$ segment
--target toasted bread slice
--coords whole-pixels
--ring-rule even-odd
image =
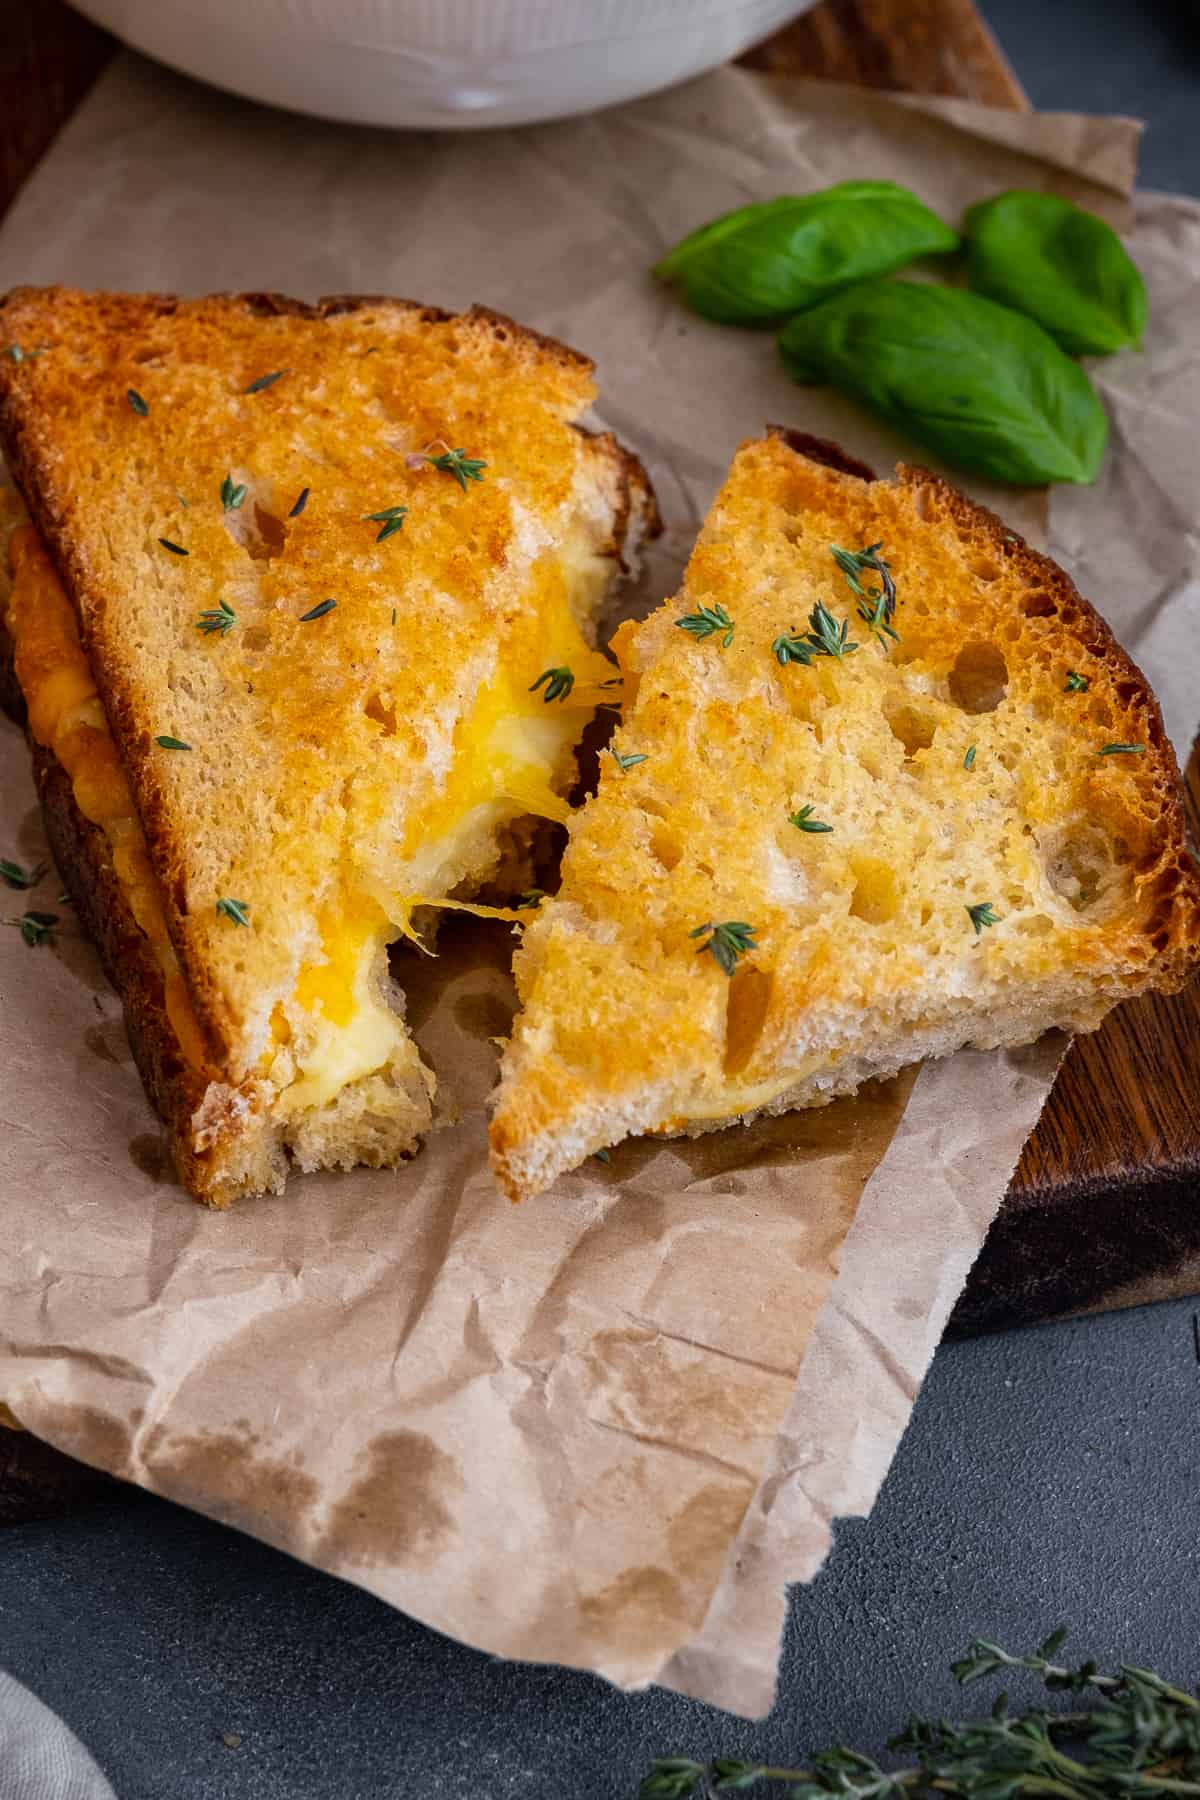
[[[680,595],[615,640],[626,681],[624,716],[595,795],[573,818],[560,889],[528,928],[514,966],[522,1008],[504,1059],[491,1133],[495,1173],[512,1198],[533,1194],[592,1152],[632,1133],[688,1133],[825,1101],[920,1058],[1030,1041],[1051,1026],[1090,1031],[1124,995],[1181,986],[1195,967],[1200,943],[1200,881],[1186,852],[1176,764],[1147,684],[1064,573],[991,515],[924,470],[903,467],[887,482],[817,442],[778,433],[742,446],[698,539]],[[898,596],[889,619],[881,570],[859,566],[857,595],[830,552],[881,546]]]
[[[309,307],[268,295],[198,299],[17,289],[0,308],[0,431],[34,524],[11,534],[15,582],[5,610],[53,836],[100,901],[88,907],[134,1024],[163,1043],[140,1052],[188,1187],[211,1203],[282,1185],[290,1158],[304,1168],[391,1163],[412,1151],[431,1122],[433,1084],[404,1028],[385,948],[398,935],[419,936],[438,901],[527,886],[533,823],[566,817],[576,742],[612,670],[594,649],[595,617],[656,513],[641,465],[614,442],[575,425],[595,394],[589,360],[481,308],[457,317],[396,300],[334,299]],[[117,891],[150,954],[134,958],[112,918]]]

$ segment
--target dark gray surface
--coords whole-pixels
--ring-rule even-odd
[[[1125,113],[1147,121],[1140,168],[1140,185],[1200,196],[1200,0],[997,0],[976,0],[1002,45],[1036,109]]]
[[[176,1508],[126,1493],[78,1518],[0,1533],[0,1661],[59,1711],[92,1749],[124,1800],[499,1800],[617,1800],[632,1793],[652,1754],[679,1750],[784,1757],[835,1738],[877,1747],[910,1709],[943,1710],[958,1703],[945,1665],[978,1630],[1026,1647],[1062,1618],[1074,1622],[1078,1646],[1106,1659],[1131,1656],[1193,1681],[1200,1677],[1200,1375],[1191,1328],[1195,1303],[1182,1303],[943,1348],[871,1521],[843,1524],[826,1571],[793,1599],[779,1707],[757,1728],[662,1693],[625,1697],[584,1675],[498,1663],[428,1632],[360,1593]],[[1142,176],[1148,185],[1200,192],[1200,43],[1196,6],[1077,0],[990,0],[985,9],[1036,105],[1130,111],[1150,118]]]
[[[99,1760],[123,1800],[501,1800],[619,1800],[632,1794],[653,1753],[725,1751],[777,1759],[835,1739],[879,1746],[912,1708],[943,1710],[959,1704],[945,1665],[976,1630],[1028,1648],[1059,1620],[1073,1621],[1078,1650],[1153,1663],[1179,1677],[1200,1678],[1197,1492],[1200,1481],[1200,1381],[1189,1301],[943,1348],[872,1519],[844,1524],[825,1572],[793,1599],[779,1707],[758,1727],[659,1692],[627,1697],[582,1674],[496,1662],[422,1629],[362,1593],[165,1503],[130,1494],[74,1520],[14,1529],[0,1537],[0,1660],[66,1718]]]

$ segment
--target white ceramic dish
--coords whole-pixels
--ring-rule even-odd
[[[292,110],[363,124],[444,129],[520,124],[594,110],[683,81],[736,55],[811,5],[812,0],[75,0],[82,11],[137,49],[190,75],[239,94]]]

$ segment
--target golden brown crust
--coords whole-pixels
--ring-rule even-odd
[[[207,1080],[184,1061],[165,1010],[163,977],[148,940],[135,923],[115,872],[105,834],[82,817],[75,803],[70,780],[50,751],[32,744],[33,769],[49,845],[83,931],[96,947],[109,980],[122,1002],[131,1049],[148,1097],[167,1127],[175,1162],[185,1186],[199,1197],[209,1198],[214,1184],[210,1158],[196,1154],[190,1124],[206,1093]]]
[[[208,1088],[207,1077],[184,1060],[165,1007],[163,974],[148,939],[135,922],[113,864],[105,832],[85,820],[76,804],[70,779],[52,753],[26,735],[49,847],[80,926],[97,950],[107,978],[121,1001],[131,1050],[149,1099],[167,1128],[175,1162],[185,1187],[210,1204],[224,1205],[221,1177],[212,1154],[196,1153],[191,1121]],[[27,709],[14,672],[12,640],[0,619],[0,706],[24,729]]]
[[[780,440],[790,449],[814,463],[869,482],[877,479],[874,468],[849,454],[836,442],[778,424],[768,424],[766,430],[768,437]]]
[[[1036,600],[1040,615],[1070,629],[1097,660],[1119,714],[1112,740],[1146,745],[1145,768],[1151,773],[1158,848],[1138,872],[1155,903],[1140,926],[1154,952],[1159,969],[1154,985],[1161,992],[1175,992],[1194,976],[1200,955],[1200,873],[1188,851],[1182,784],[1174,749],[1166,732],[1159,705],[1144,675],[1116,639],[1108,624],[1060,566],[1007,525],[997,514],[970,499],[934,473],[918,465],[898,465],[897,478],[913,491],[935,493],[963,530],[985,541],[1001,564],[1017,571]]]
[[[313,304],[266,292],[186,300],[170,295],[99,295],[26,288],[13,290],[0,304],[0,338],[34,351],[42,333],[68,350],[87,379],[99,374],[100,412],[84,424],[69,415],[70,396],[48,366],[54,359],[0,360],[0,430],[14,476],[80,618],[81,634],[98,683],[161,883],[169,929],[197,1014],[231,1069],[248,1066],[241,1048],[242,1018],[228,984],[214,979],[215,960],[233,953],[213,937],[211,893],[198,892],[189,844],[196,840],[179,808],[178,771],[165,771],[147,726],[146,707],[109,609],[112,563],[122,563],[122,549],[97,555],[96,500],[83,505],[77,474],[95,459],[96,440],[129,432],[123,392],[138,382],[137,362],[182,353],[235,372],[253,352],[248,327],[278,319],[281,329],[376,312],[383,326],[453,327],[466,372],[478,344],[488,383],[507,372],[515,402],[507,417],[512,432],[525,394],[540,394],[545,420],[557,419],[559,431],[590,398],[591,359],[490,309],[477,306],[459,316],[404,300],[335,295]],[[652,531],[656,523],[651,490],[638,460],[606,438],[602,452],[617,472],[609,481],[625,525],[633,510]],[[505,545],[480,518],[500,503],[500,483],[471,496],[478,558],[504,566]],[[237,433],[211,431],[202,480],[210,484],[237,455]],[[525,475],[527,503],[562,506],[562,495],[548,499],[547,468],[533,461]],[[255,912],[255,953],[262,952],[265,907],[260,901]],[[278,968],[286,955],[280,931],[272,929],[270,954]],[[202,574],[195,560],[169,568],[168,577]],[[306,541],[322,546],[312,512],[303,523]],[[464,385],[459,410],[474,419],[477,405]],[[231,331],[241,314],[237,345],[225,352],[225,326]],[[286,358],[291,340],[284,335],[271,354]],[[411,520],[405,534],[406,555],[416,542]],[[350,614],[341,613],[338,630],[349,629]],[[170,322],[169,341],[155,322]],[[153,546],[157,524],[143,541]]]

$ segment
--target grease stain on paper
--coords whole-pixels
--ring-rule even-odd
[[[144,1174],[157,1181],[172,1182],[176,1179],[175,1167],[165,1135],[157,1133],[144,1133],[136,1136],[129,1141],[128,1150],[130,1161]]]
[[[650,1564],[631,1567],[598,1592],[581,1597],[580,1613],[585,1632],[610,1650],[618,1645],[626,1657],[643,1657],[660,1650],[674,1648],[682,1632],[693,1623],[681,1585],[671,1573]]]
[[[482,1042],[508,1037],[512,1029],[513,1009],[497,994],[486,991],[463,996],[454,1003],[453,1010],[455,1021],[463,1031]]]
[[[320,1487],[296,1457],[255,1454],[251,1434],[209,1431],[188,1435],[170,1435],[161,1426],[149,1435],[145,1448],[145,1460],[156,1490],[213,1518],[291,1548],[304,1541],[308,1519],[320,1496]]]
[[[43,1401],[36,1408],[36,1432],[65,1453],[92,1467],[104,1470],[118,1477],[130,1476],[133,1466],[132,1449],[133,1435],[143,1416],[142,1408],[135,1408],[124,1418],[86,1403]]]
[[[720,1456],[736,1466],[757,1465],[763,1440],[774,1434],[791,1393],[791,1379],[787,1374],[738,1360],[658,1331],[616,1328],[596,1334],[582,1360],[588,1381],[587,1416],[595,1421],[690,1453]]]
[[[86,1048],[98,1059],[117,1066],[127,1063],[132,1059],[123,1025],[117,1024],[115,1033],[112,1023],[90,1025],[84,1032],[83,1039]],[[120,1038],[120,1048],[112,1040],[118,1031]]]
[[[667,1538],[672,1561],[708,1591],[715,1588],[754,1491],[753,1483],[725,1485],[710,1484],[701,1489],[667,1523]]]
[[[342,1564],[429,1566],[456,1534],[455,1520],[442,1499],[462,1493],[464,1486],[459,1464],[427,1435],[408,1430],[397,1430],[378,1435],[358,1456],[354,1481],[332,1507],[316,1549],[324,1564]]]

